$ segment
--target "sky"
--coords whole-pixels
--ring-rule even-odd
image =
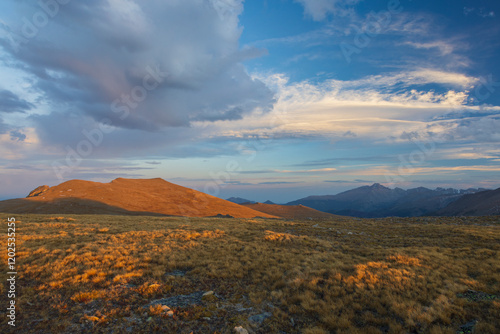
[[[0,2],[0,199],[22,197],[41,184],[53,186],[73,178],[107,183],[116,177],[139,178],[160,178],[223,198],[237,196],[253,200],[283,203],[311,195],[335,194],[353,188],[374,183],[406,189],[415,187],[500,188],[500,2],[493,0],[203,0],[53,0],[31,1],[8,0]]]

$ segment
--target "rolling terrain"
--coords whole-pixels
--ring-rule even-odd
[[[251,209],[271,215],[280,217],[288,219],[310,219],[308,220],[327,219],[339,218],[341,217],[332,214],[320,211],[301,205],[289,206],[291,205],[283,205],[260,203],[256,203],[252,204],[248,203],[249,204],[241,204]]]
[[[118,178],[108,183],[104,183],[76,180],[68,181],[53,187],[42,186],[33,191],[28,198],[0,201],[0,212],[18,213],[73,214],[144,214],[195,217],[205,217],[223,215],[239,218],[250,218],[258,216],[270,218],[275,217],[231,202],[171,183],[159,178],[155,179],[128,179]]]

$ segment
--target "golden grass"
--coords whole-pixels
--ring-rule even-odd
[[[454,333],[460,332],[462,325],[476,321],[475,333],[495,333],[500,326],[500,258],[500,217],[393,219],[341,219],[320,222],[253,219],[179,218],[81,215],[54,217],[47,215],[18,215],[16,224],[18,285],[16,331],[26,333],[104,332],[233,333],[234,326],[242,326],[257,333]],[[155,300],[190,294],[214,290],[215,296],[200,299],[197,304],[179,306],[150,304]],[[273,314],[259,325],[249,320],[250,316],[265,312]],[[0,287],[0,305],[7,305],[5,282]],[[3,332],[9,332],[4,315],[0,323]],[[1,249],[6,249],[6,236],[0,238]],[[5,265],[7,257],[5,250],[0,256]],[[8,216],[0,214],[0,219],[5,223]],[[0,278],[6,282],[6,269]]]

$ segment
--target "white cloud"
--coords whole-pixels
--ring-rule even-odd
[[[436,49],[440,51],[441,55],[448,55],[454,52],[455,50],[455,46],[451,44],[444,41],[436,41],[432,42],[423,43],[413,42],[408,42],[405,44],[409,45],[418,49]]]
[[[341,15],[346,15],[351,12],[349,9],[349,7],[359,2],[359,0],[295,0],[304,6],[304,10],[307,15],[312,17],[316,21],[321,21],[327,18],[330,14]]]
[[[198,127],[202,125],[216,137],[240,138],[321,137],[342,139],[347,132],[357,138],[369,138],[383,140],[398,138],[405,132],[426,133],[432,126],[432,131],[445,133],[448,129],[447,120],[441,121],[436,118],[450,113],[476,109],[480,107],[469,107],[465,105],[469,96],[468,90],[478,80],[459,73],[451,73],[427,69],[420,69],[413,71],[374,76],[351,81],[331,80],[318,84],[306,82],[289,83],[284,75],[269,75],[261,79],[277,91],[278,101],[273,111],[269,114],[255,113],[246,117],[240,121],[223,121],[210,125],[203,123],[197,123]],[[430,84],[460,88],[457,90],[449,89],[439,93],[432,90],[417,88]],[[416,88],[407,91],[408,85]]]
[[[470,145],[467,147],[457,147],[441,149],[437,149],[435,155],[436,159],[449,160],[465,160],[488,159],[492,159],[494,161],[500,157],[500,149],[494,148],[484,143],[480,145]]]
[[[321,173],[325,173],[332,172],[338,170],[335,168],[323,168],[321,169],[300,170],[276,170],[272,172],[281,173]]]

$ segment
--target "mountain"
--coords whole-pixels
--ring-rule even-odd
[[[311,196],[291,202],[286,205],[296,205],[301,204],[322,211],[339,215],[370,218],[375,217],[382,217],[393,216],[408,217],[429,215],[439,211],[466,194],[472,194],[480,191],[483,189],[472,189],[462,190],[438,188],[434,190],[422,187],[412,189],[404,190],[400,188],[391,189],[380,184],[376,183],[370,186],[364,186],[335,195],[317,196]]]
[[[463,196],[437,212],[437,215],[450,216],[471,216],[494,215],[500,215],[500,188],[497,189],[484,191],[473,194],[468,194]]]
[[[265,204],[277,204],[269,200],[266,201],[262,203]]]
[[[249,200],[239,197],[231,197],[225,200],[238,204],[251,203],[257,203],[254,201]]]
[[[301,205],[292,206],[284,205],[271,204],[259,203],[253,204],[242,204],[251,209],[275,216],[288,219],[328,219],[339,218],[341,217],[332,214],[320,211]]]
[[[159,178],[153,179],[127,179],[119,178],[107,183],[102,183],[79,180],[72,180],[53,187],[43,186],[36,189],[30,193],[27,198],[0,201],[0,212],[17,213],[65,214],[138,214],[201,217],[227,215],[238,218],[251,218],[256,216],[274,218],[276,217],[231,202],[171,183]]]

